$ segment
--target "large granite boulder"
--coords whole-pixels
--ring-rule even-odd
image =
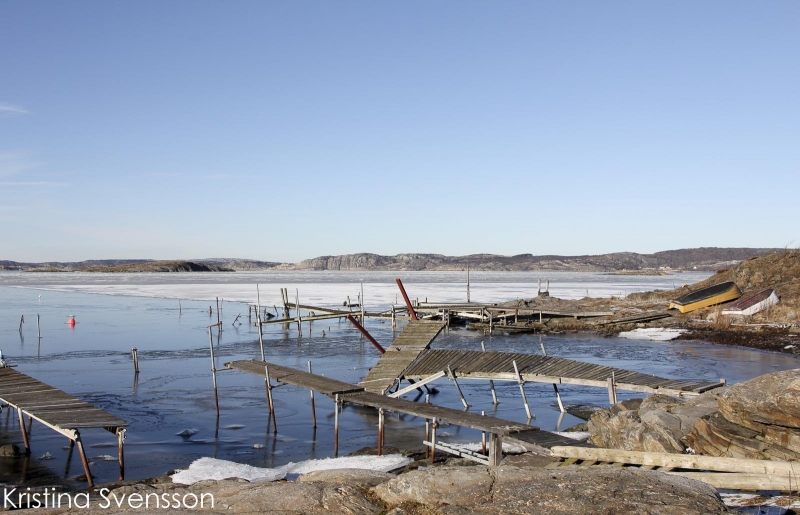
[[[609,409],[596,412],[590,419],[587,425],[591,434],[589,442],[600,447],[637,451],[683,453],[686,447],[682,440],[690,433],[698,420],[717,411],[717,399],[715,393],[710,392],[685,401],[664,395],[655,394],[642,400],[623,401]]]
[[[719,394],[719,413],[702,418],[684,441],[699,454],[760,459],[800,460],[800,368],[764,375],[729,387]]]
[[[728,513],[714,488],[702,483],[653,471],[605,466],[559,468],[555,470],[522,468],[502,466],[494,469],[479,467],[440,468],[431,470],[410,472],[375,487],[370,491],[389,507],[402,506],[408,510],[396,513],[486,514],[605,514],[628,513],[657,514],[692,513]]]

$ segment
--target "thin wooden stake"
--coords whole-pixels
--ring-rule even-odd
[[[532,416],[528,403],[524,390],[524,382],[519,371],[515,360],[512,361],[517,378],[526,413],[529,420],[533,417]]]
[[[298,336],[302,338],[302,329],[300,317],[299,296],[299,291],[300,290],[296,289],[296,304],[295,302],[296,315],[298,331]]]
[[[269,409],[273,427],[273,431],[276,435],[277,431],[276,418],[273,400],[272,388],[268,366],[269,365],[265,365],[265,375],[267,387]]]
[[[338,457],[338,446],[339,424],[339,411],[340,401],[339,394],[335,394],[335,406],[334,429],[334,457]]]
[[[40,338],[41,338],[40,325],[40,316],[37,312],[37,337]]]
[[[221,326],[220,312],[219,303],[219,297],[216,297],[216,301],[218,324],[219,325]]]
[[[182,310],[181,301],[179,298],[179,315],[182,315]]]
[[[210,348],[211,366],[213,385],[214,392],[215,408],[217,417],[219,417],[219,406],[217,384],[216,375],[216,371],[214,355],[213,346],[213,336],[210,327],[208,328],[210,343]]]
[[[135,374],[139,374],[138,355],[138,350],[136,347],[132,348],[132,358],[134,366]]]
[[[19,332],[21,333],[23,322],[24,324],[24,315],[22,315],[21,318],[19,326]]]
[[[312,416],[313,428],[317,427],[316,413],[315,409],[315,405],[314,390],[311,388],[310,393]],[[312,369],[311,362],[309,359],[308,364],[308,371],[311,375]]]
[[[492,396],[493,402],[495,405],[499,403],[496,393],[493,380],[489,379],[489,383]],[[481,347],[483,352],[486,352],[485,346],[483,340],[481,343]]]

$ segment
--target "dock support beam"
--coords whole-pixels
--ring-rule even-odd
[[[384,408],[379,408],[378,412],[379,416],[378,431],[378,445],[377,452],[378,456],[382,456],[382,450],[384,442],[385,426],[385,412]]]
[[[219,405],[217,384],[216,375],[216,371],[214,355],[213,348],[213,337],[210,326],[208,329],[210,341],[210,347],[211,367],[213,384],[215,405],[217,419],[219,416]]]
[[[83,444],[79,433],[75,430],[75,442],[78,448],[79,454],[83,465],[89,488],[93,487],[94,485],[88,462]]]
[[[27,431],[25,425],[23,411],[19,408],[17,408],[19,423],[22,435],[24,447],[25,447],[25,455],[30,455],[31,453],[30,445]]]
[[[524,381],[522,378],[515,360],[514,359],[513,365],[519,386],[526,413],[529,421],[532,417],[533,419],[530,409],[524,390]]]
[[[432,466],[435,462],[436,452],[436,436],[438,425],[438,421],[434,418],[431,424],[431,436],[430,440],[431,444],[431,455],[430,457]]]
[[[493,404],[498,404],[499,402],[497,399],[497,397],[495,389],[493,380],[489,379],[489,383],[492,396]],[[483,352],[486,352],[485,346],[483,340],[481,343],[481,347]]]
[[[502,459],[502,439],[500,435],[491,432],[489,442],[489,461],[488,465],[491,467],[495,467],[499,466]]]
[[[270,415],[273,425],[273,430],[274,434],[277,434],[276,418],[273,400],[272,391],[272,387],[269,372],[268,365],[265,365],[265,375],[267,387],[268,403]]]
[[[449,377],[453,382],[457,390],[465,409],[469,408],[469,405],[464,396],[462,391],[459,386],[455,375],[452,371],[449,365],[446,367],[446,371]]]

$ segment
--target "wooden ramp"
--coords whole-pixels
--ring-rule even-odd
[[[241,360],[224,364],[227,368],[242,371],[266,378],[267,368],[271,379],[335,397],[337,403],[345,402],[416,416],[439,423],[456,425],[482,431],[491,434],[488,464],[498,465],[501,457],[502,437],[512,435],[516,439],[547,448],[557,445],[575,445],[575,441],[540,429],[534,426],[425,403],[418,403],[371,392],[361,387],[333,379],[266,362],[254,360]],[[449,452],[446,447],[436,445],[434,429],[434,448]]]
[[[117,435],[118,439],[120,474],[120,480],[124,480],[124,466],[123,443],[127,422],[99,408],[11,368],[0,368],[0,401],[17,410],[26,454],[30,454],[29,436],[23,419],[26,414],[30,420],[35,420],[69,438],[71,447],[77,444],[89,486],[94,486],[80,435],[80,429],[89,428],[102,428]]]
[[[401,378],[408,367],[424,352],[429,348],[430,344],[438,335],[444,327],[444,323],[440,321],[420,320],[418,321],[410,321],[382,356],[376,365],[372,367],[366,376],[358,385],[369,392],[381,394],[388,390]]]
[[[694,395],[725,385],[724,381],[673,380],[622,369],[561,358],[519,353],[448,350],[427,350],[401,375],[407,379],[424,379],[445,370],[449,366],[455,376],[471,379],[519,381],[532,382],[559,384],[572,384],[607,388],[611,379],[614,388],[649,393],[663,393],[671,395]],[[515,373],[514,362],[516,363],[520,376]]]

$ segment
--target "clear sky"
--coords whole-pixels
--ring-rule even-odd
[[[237,257],[279,261],[355,252],[592,254],[619,251],[647,252],[697,246],[783,247],[800,245],[800,1],[652,1],[435,1],[21,1],[0,0],[0,259],[27,261],[139,258]]]

